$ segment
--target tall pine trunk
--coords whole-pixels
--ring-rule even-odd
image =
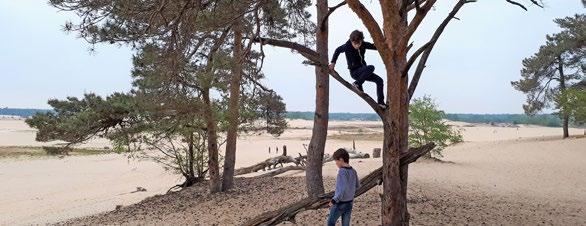
[[[221,192],[221,178],[219,172],[218,146],[217,139],[217,127],[215,115],[210,95],[210,90],[209,86],[202,89],[202,96],[204,100],[204,117],[206,122],[207,134],[207,138],[208,146],[207,144],[208,156],[208,163],[209,185],[209,189],[211,193]]]
[[[316,102],[314,119],[314,123],[311,140],[308,149],[308,163],[306,173],[306,184],[308,195],[314,197],[320,194],[324,193],[323,179],[322,174],[323,156],[327,137],[329,106],[329,78],[328,69],[323,67],[315,67],[316,81]],[[328,0],[317,0],[317,19],[318,29],[316,29],[316,51],[318,54],[321,62],[328,62],[328,27],[327,22],[321,23],[328,12]]]
[[[408,111],[409,105],[408,82],[408,76],[403,76],[402,69],[407,65],[407,46],[402,44],[401,40],[404,37],[407,26],[407,15],[397,12],[383,14],[384,20],[383,31],[386,36],[385,43],[389,48],[388,57],[383,57],[387,78],[387,98],[389,102],[389,108],[383,118],[384,131],[383,150],[383,189],[381,217],[382,225],[409,225],[409,217],[407,206],[408,164],[400,168],[400,154],[408,151]],[[398,11],[402,2],[397,2],[393,7]]]
[[[396,84],[387,87],[387,93],[389,96],[389,109],[383,119],[384,129],[383,152],[383,181],[382,212],[382,225],[409,225],[409,216],[407,210],[407,206],[408,164],[400,168],[400,155],[408,150],[408,108],[407,85],[407,79],[397,70],[387,69],[387,77],[390,84]]]
[[[240,99],[240,89],[242,77],[242,57],[243,52],[242,39],[242,33],[241,26],[238,22],[234,27],[234,46],[233,57],[235,61],[232,67],[232,72],[229,91],[230,93],[230,97],[228,107],[228,124],[227,135],[222,185],[222,190],[225,191],[233,187],[234,172],[236,156],[236,148],[238,133],[239,121]]]
[[[560,76],[560,93],[563,99],[562,102],[564,103],[561,108],[560,111],[563,124],[563,138],[568,138],[569,136],[569,115],[566,108],[567,104],[566,87],[565,75],[564,73],[563,66],[564,68],[563,60],[561,56],[558,56],[558,68]]]

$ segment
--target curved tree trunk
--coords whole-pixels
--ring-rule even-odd
[[[217,126],[213,106],[211,101],[210,92],[210,88],[203,88],[202,95],[204,102],[204,115],[206,123],[207,131],[207,138],[208,146],[207,144],[208,154],[208,166],[209,180],[210,192],[212,193],[221,192],[221,178],[219,172],[218,146],[217,139]]]
[[[324,190],[322,172],[323,157],[327,135],[329,107],[329,72],[327,68],[321,67],[315,67],[316,79],[316,102],[314,120],[314,124],[312,132],[312,137],[308,149],[308,162],[306,174],[306,183],[308,195],[312,197],[322,194]],[[321,62],[328,62],[328,27],[327,23],[319,23],[324,19],[328,12],[328,0],[317,0],[317,20],[320,27],[316,30],[316,51]]]
[[[233,187],[234,172],[236,155],[236,148],[238,133],[240,105],[240,89],[242,77],[242,67],[241,60],[243,51],[242,40],[242,33],[241,26],[238,22],[234,27],[234,49],[233,56],[236,62],[233,65],[230,83],[230,97],[228,107],[228,124],[227,135],[222,185],[222,190],[225,191]]]

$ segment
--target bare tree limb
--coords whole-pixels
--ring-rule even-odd
[[[409,59],[403,72],[403,76],[407,76],[409,70],[413,64],[417,59],[431,44],[432,43],[428,42],[422,46],[417,50],[416,50],[413,54]]]
[[[415,0],[415,4],[418,8],[417,9],[416,14],[409,24],[407,29],[407,33],[403,38],[403,42],[407,43],[415,32],[421,23],[433,6],[435,4],[436,0],[428,0],[423,7],[419,8],[419,1]]]
[[[422,4],[426,2],[428,0],[420,0],[414,1],[416,0],[411,0],[407,2],[406,8],[405,8],[407,12],[420,7],[420,4]]]
[[[253,40],[262,44],[266,44],[278,47],[286,48],[294,50],[298,52],[307,59],[306,64],[322,67],[327,67],[327,62],[321,62],[317,52],[303,45],[289,41],[273,39],[263,38],[256,38]],[[347,81],[334,70],[328,69],[330,75],[344,86],[355,93],[360,97],[382,118],[385,110],[378,105],[376,101],[367,94],[363,92],[356,89],[352,84]]]
[[[329,17],[334,11],[340,7],[345,5],[347,4],[346,1],[342,1],[342,2],[333,7],[329,7],[328,13],[327,13],[323,19],[320,24],[320,29],[324,29],[322,28],[325,27],[325,25]]]
[[[527,8],[522,4],[512,0],[505,0],[508,2],[514,5],[518,6],[526,11],[527,11]]]
[[[517,6],[525,10],[526,11],[528,10],[527,7],[520,3],[516,1],[512,0],[504,0],[507,2]],[[532,4],[533,4],[541,8],[543,8],[543,5],[541,4],[536,0],[530,0]]]
[[[409,99],[411,99],[414,93],[426,64],[429,56],[435,45],[437,41],[449,23],[455,16],[460,9],[467,3],[475,2],[477,0],[459,0],[447,17],[443,21],[436,30],[433,35],[430,41],[425,45],[429,45],[424,48],[423,54],[420,59],[413,77],[409,85],[409,90],[408,88],[409,95]],[[408,72],[409,68],[412,65],[407,64],[407,67],[403,70],[405,76]],[[408,61],[413,61],[411,64],[415,61],[411,59]]]

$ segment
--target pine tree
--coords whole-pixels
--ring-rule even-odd
[[[557,110],[557,113],[563,122],[563,137],[566,138],[570,135],[568,128],[572,109],[566,103],[568,102],[567,95],[568,88],[578,81],[584,78],[584,70],[586,66],[584,62],[586,55],[586,16],[582,14],[555,20],[562,30],[561,32],[546,37],[546,44],[540,47],[539,51],[532,56],[523,60],[523,67],[520,80],[512,82],[513,87],[527,95],[527,100],[523,107],[526,114],[533,115],[543,110],[552,108]]]

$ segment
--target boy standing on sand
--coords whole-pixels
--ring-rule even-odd
[[[373,65],[367,65],[364,58],[366,49],[376,50],[377,49],[375,45],[369,42],[365,42],[363,33],[357,30],[356,30],[351,33],[348,41],[336,49],[332,58],[329,68],[333,70],[335,66],[338,57],[340,53],[344,52],[346,57],[347,62],[351,77],[356,80],[353,84],[355,88],[364,93],[362,85],[366,81],[368,81],[376,83],[377,89],[377,102],[381,108],[387,108],[384,97],[383,91],[384,87],[384,83],[383,79],[374,73],[375,69]]]
[[[336,165],[339,169],[336,181],[335,193],[329,205],[330,207],[330,213],[327,222],[327,226],[334,226],[338,218],[342,217],[342,225],[346,226],[350,225],[351,214],[355,193],[359,186],[359,180],[356,172],[349,164],[349,153],[344,149],[337,149],[334,153],[332,157],[334,160]]]

